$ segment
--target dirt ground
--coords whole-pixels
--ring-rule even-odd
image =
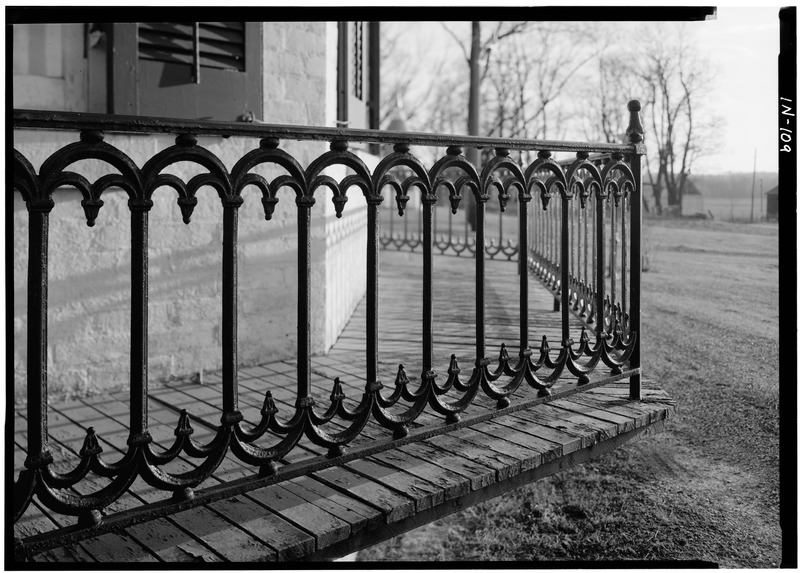
[[[697,220],[645,220],[644,248],[649,259],[649,270],[643,276],[643,367],[645,374],[666,389],[678,402],[678,415],[667,423],[667,431],[617,450],[597,460],[540,481],[360,552],[357,560],[627,560],[702,560],[728,567],[765,568],[781,564],[781,533],[779,525],[778,418],[778,230],[776,225],[749,225]]]

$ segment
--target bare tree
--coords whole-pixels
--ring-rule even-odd
[[[650,133],[646,136],[648,145],[656,153],[651,155],[656,174],[653,179],[653,168],[649,166],[649,174],[653,185],[656,208],[661,209],[661,191],[665,188],[668,208],[680,216],[682,212],[683,197],[692,165],[702,151],[702,143],[710,127],[710,121],[700,121],[698,110],[708,90],[712,76],[709,65],[700,58],[681,28],[678,34],[649,33],[650,43],[645,46],[642,59],[635,72],[641,83],[647,109],[645,116]]]
[[[581,114],[583,136],[589,141],[600,141],[608,143],[621,143],[628,120],[625,103],[639,94],[638,83],[629,62],[618,54],[603,54],[598,58],[594,80],[585,86],[582,92],[582,106],[588,112]]]
[[[599,41],[588,26],[582,26],[524,21],[514,22],[472,22],[472,33],[469,48],[466,41],[446,22],[441,25],[456,42],[470,71],[470,95],[467,120],[468,133],[502,137],[527,138],[543,138],[563,135],[566,110],[555,105],[581,69],[597,55]],[[469,150],[471,159],[478,165],[478,150]],[[468,212],[472,213],[473,207],[468,202]]]
[[[416,45],[408,35],[408,30],[397,27],[385,26],[381,28],[380,49],[381,98],[380,107],[380,125],[385,126],[390,122],[396,111],[398,105],[402,105],[406,121],[413,122],[421,112],[424,116],[428,102],[437,101],[434,94],[439,86],[439,82],[428,82],[426,89],[420,90],[411,89],[420,82],[417,73],[419,54],[411,54],[406,48]],[[435,62],[435,67],[432,71],[433,77],[442,77],[443,71],[447,64],[445,58]]]
[[[598,58],[597,72],[585,93],[588,102],[583,125],[586,138],[618,143],[628,121],[624,103],[635,98],[642,101],[648,160],[645,164],[646,174],[652,186],[655,213],[662,214],[665,190],[669,210],[681,215],[683,195],[693,163],[703,150],[711,122],[719,121],[703,112],[704,121],[699,121],[698,109],[702,109],[713,75],[709,72],[710,66],[699,57],[681,25],[676,28],[665,24],[656,26],[643,26],[638,31],[637,52],[630,52],[623,48]]]

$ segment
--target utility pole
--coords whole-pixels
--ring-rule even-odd
[[[764,216],[763,209],[763,177],[760,181],[760,221],[763,221]]]
[[[754,221],[754,196],[756,177],[756,167],[757,148],[754,149],[754,162],[753,177],[751,197],[751,223],[755,222]]]

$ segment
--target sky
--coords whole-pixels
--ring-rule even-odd
[[[714,143],[695,162],[691,172],[699,174],[752,171],[755,151],[758,171],[777,172],[778,152],[777,130],[779,26],[778,7],[743,7],[718,5],[717,19],[687,23],[694,42],[716,76],[705,104],[710,111],[721,119],[713,131]],[[408,39],[417,46],[410,49],[414,59],[423,66],[425,52],[435,51],[445,57],[452,57],[454,61],[463,61],[460,50],[453,39],[445,34],[439,22],[416,22],[411,25],[415,29]],[[451,29],[468,37],[469,22],[455,22],[450,24]]]
[[[692,23],[691,26],[698,28],[695,38],[697,44],[719,74],[714,86],[712,106],[717,114],[725,118],[725,124],[719,127],[724,136],[720,137],[721,146],[718,153],[699,158],[693,170],[696,173],[707,173],[752,170],[755,149],[758,171],[777,172],[778,152],[777,128],[779,28],[778,11],[777,7],[753,8],[719,6],[716,20]]]

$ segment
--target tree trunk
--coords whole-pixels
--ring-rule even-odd
[[[470,70],[470,88],[469,95],[468,128],[468,135],[479,135],[480,113],[480,21],[472,21],[472,36],[469,66]],[[471,229],[475,231],[477,223],[477,210],[474,198],[470,192],[466,198],[467,206],[467,213]],[[466,150],[468,159],[479,169],[480,156],[478,148],[469,148]]]

